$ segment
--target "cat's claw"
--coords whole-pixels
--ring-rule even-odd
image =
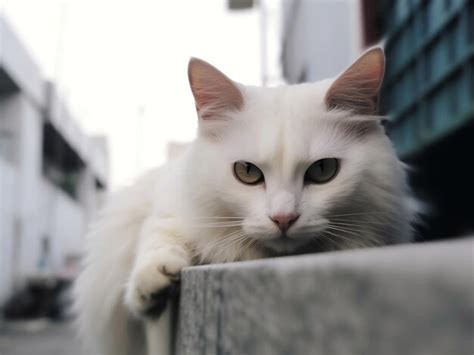
[[[179,278],[180,272],[183,267],[189,266],[190,263],[184,250],[180,250],[176,247],[156,250],[147,256],[146,260],[140,260],[132,272],[131,276],[127,285],[125,297],[125,302],[129,309],[134,315],[139,316],[158,317],[165,308],[168,301],[171,297],[178,295],[179,291]]]

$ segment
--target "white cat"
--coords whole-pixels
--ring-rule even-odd
[[[404,170],[381,126],[375,109],[384,71],[384,55],[381,49],[375,48],[366,52],[348,69],[336,78],[315,83],[273,88],[248,87],[234,82],[209,64],[199,59],[189,61],[189,78],[199,118],[198,137],[180,158],[148,174],[110,200],[100,217],[87,236],[87,250],[84,267],[75,288],[76,306],[81,333],[88,344],[105,355],[139,354],[144,350],[143,315],[161,313],[181,268],[194,264],[228,262],[295,253],[313,252],[371,246],[409,241],[411,237],[410,223],[414,214],[409,205]]]

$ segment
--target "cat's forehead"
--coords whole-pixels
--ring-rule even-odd
[[[286,120],[298,115],[297,119],[303,119],[313,112],[323,111],[325,108],[324,98],[332,80],[324,80],[316,83],[292,85],[270,88],[262,87],[246,87],[244,92],[245,100],[245,111],[252,115],[262,114],[255,123],[265,123],[268,119],[270,124],[276,120]]]
[[[240,159],[244,159],[258,163],[271,164],[291,165],[303,160],[311,160],[318,156],[322,156],[343,148],[344,142],[343,137],[339,134],[330,114],[325,107],[324,98],[328,83],[321,83],[275,88],[252,88],[247,92],[245,108],[238,115],[237,120],[241,122],[235,129],[231,136],[230,148],[236,156],[240,155]]]

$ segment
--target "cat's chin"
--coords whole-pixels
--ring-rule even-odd
[[[275,256],[280,256],[294,254],[299,254],[319,252],[324,250],[319,250],[319,246],[314,243],[314,238],[304,237],[297,237],[277,236],[270,239],[261,240],[260,244],[266,251],[268,255]]]

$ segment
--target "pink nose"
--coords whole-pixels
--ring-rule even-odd
[[[283,233],[287,231],[291,225],[295,223],[299,216],[298,214],[279,214],[275,215],[270,217],[270,218],[279,228]]]

